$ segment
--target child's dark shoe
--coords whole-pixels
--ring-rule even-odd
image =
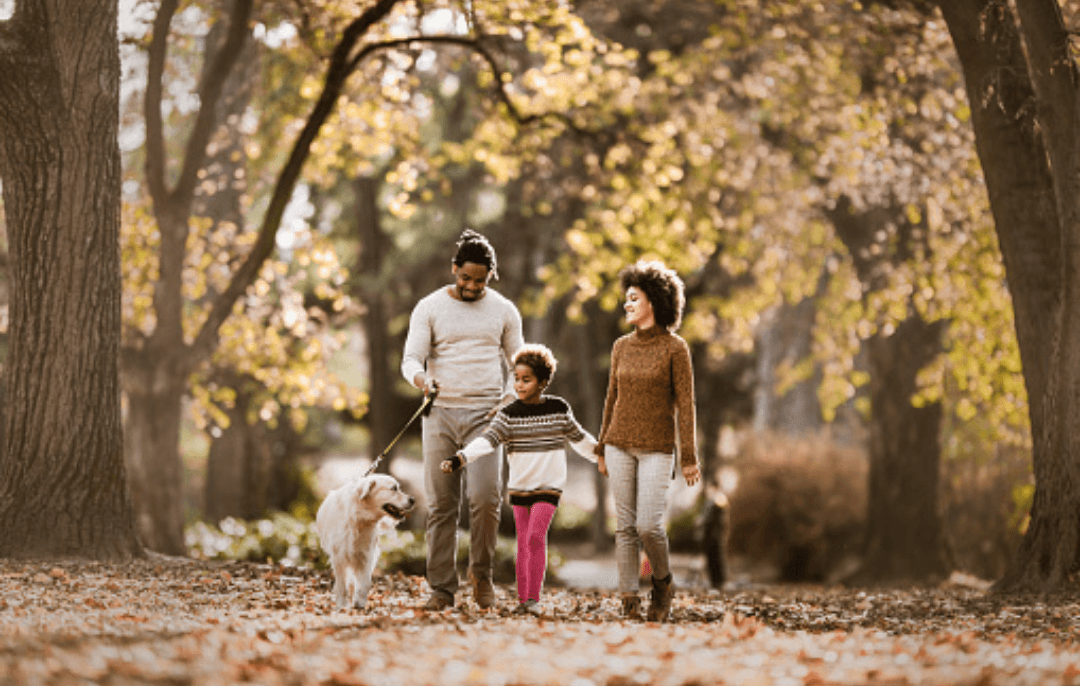
[[[622,597],[622,613],[625,618],[632,620],[638,621],[642,619],[641,610],[641,599],[635,594],[627,594]]]

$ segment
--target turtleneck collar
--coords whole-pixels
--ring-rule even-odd
[[[654,325],[646,329],[635,329],[635,338],[642,341],[648,341],[656,338],[667,331],[660,326]]]

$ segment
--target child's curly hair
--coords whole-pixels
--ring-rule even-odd
[[[554,376],[557,366],[557,361],[551,350],[542,344],[525,344],[515,353],[512,360],[514,365],[526,365],[532,370],[538,381],[550,383]]]
[[[685,304],[684,283],[674,270],[666,267],[662,262],[656,261],[641,260],[623,269],[620,273],[620,282],[624,292],[631,287],[636,287],[642,291],[652,306],[656,324],[670,331],[676,330],[681,322]]]

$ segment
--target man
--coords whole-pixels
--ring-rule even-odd
[[[459,581],[456,568],[457,526],[461,497],[462,472],[443,474],[441,464],[481,433],[500,406],[513,400],[511,356],[523,345],[521,317],[513,303],[487,286],[490,279],[497,278],[496,253],[485,237],[467,229],[460,238],[452,265],[455,284],[440,288],[420,301],[412,311],[401,368],[404,378],[428,395],[438,390],[429,415],[423,419],[423,450],[427,515],[427,579],[432,592],[424,608],[437,611],[453,607]],[[503,455],[499,450],[468,465],[464,471],[470,516],[470,578],[475,602],[483,609],[496,604],[492,574],[500,510]]]

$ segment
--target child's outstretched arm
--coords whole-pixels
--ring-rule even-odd
[[[567,421],[566,432],[566,436],[570,443],[571,448],[580,455],[593,463],[597,463],[597,457],[594,453],[597,446],[597,440],[577,422],[572,412],[568,406],[566,417]]]
[[[465,464],[494,451],[501,444],[509,440],[509,426],[506,416],[500,411],[483,434],[473,440],[449,459],[442,462],[440,467],[444,473],[450,473],[461,468]]]
[[[473,440],[464,448],[456,453],[450,458],[442,462],[440,466],[444,473],[451,473],[462,467],[467,463],[473,461],[477,458],[492,452],[497,448],[498,443],[490,441],[486,433],[485,434]]]

